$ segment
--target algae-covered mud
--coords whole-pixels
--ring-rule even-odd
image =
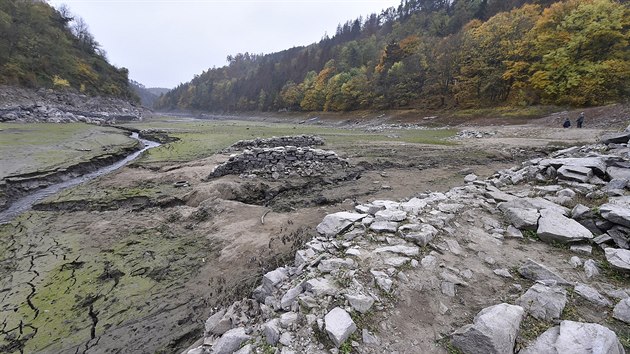
[[[128,125],[136,130],[152,129],[180,139],[148,151],[131,165],[105,176],[46,198],[25,213],[0,228],[0,353],[173,353],[188,347],[199,337],[213,306],[247,296],[263,273],[293,258],[296,249],[316,234],[315,227],[327,213],[352,204],[380,198],[404,198],[425,190],[443,190],[460,183],[464,175],[472,171],[481,176],[549,150],[558,136],[534,139],[522,134],[494,134],[492,145],[449,140],[458,131],[446,129],[432,130],[419,127],[385,126],[375,130],[295,124],[160,119]],[[307,178],[298,176],[282,179],[231,176],[208,178],[214,167],[228,159],[220,150],[241,139],[294,134],[318,134],[327,141],[323,148],[333,150],[351,164],[348,170],[330,177]],[[72,136],[63,143],[72,145]]]

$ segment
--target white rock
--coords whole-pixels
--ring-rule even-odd
[[[630,208],[625,206],[612,203],[608,203],[600,206],[599,210],[602,217],[614,223],[622,225],[630,228]]]
[[[206,334],[221,335],[230,329],[232,325],[231,320],[225,316],[227,310],[223,309],[217,312],[208,318],[205,323],[205,330]]]
[[[546,242],[560,242],[562,243],[573,242],[586,239],[592,239],[593,237],[592,233],[583,226],[574,220],[566,217],[552,210],[541,210],[541,217],[538,222],[537,234],[540,239]]]
[[[344,310],[338,307],[336,307],[327,314],[324,319],[325,325],[325,329],[333,343],[338,347],[350,337],[357,329],[356,325],[348,313]]]
[[[540,215],[537,209],[530,208],[505,208],[501,209],[508,220],[512,224],[518,229],[522,229],[535,230],[537,226]]]
[[[599,275],[599,270],[595,261],[591,259],[590,259],[584,262],[584,268],[587,278],[591,278]]]
[[[333,237],[342,232],[349,227],[355,222],[369,215],[368,214],[364,214],[345,212],[337,212],[339,213],[330,214],[324,217],[323,221],[317,226],[317,230],[319,233],[328,237]]]
[[[376,221],[370,224],[370,228],[372,231],[379,232],[385,232],[394,233],[397,231],[398,227],[399,224],[397,222],[380,220],[382,221]]]
[[[296,301],[297,297],[303,292],[303,288],[301,285],[297,285],[297,286],[290,289],[285,293],[281,299],[280,303],[281,307],[285,310],[289,310],[290,309],[292,304]]]
[[[294,327],[297,323],[299,318],[298,314],[294,312],[286,312],[281,315],[279,321],[280,326],[285,329],[290,329]]]
[[[477,180],[478,176],[474,174],[469,174],[464,177],[464,182],[469,183],[471,183]]]
[[[438,231],[435,227],[429,224],[407,224],[399,227],[398,231],[401,237],[407,240],[409,240],[423,247],[427,245],[437,235]]]
[[[380,221],[388,221],[399,222],[405,220],[407,217],[407,213],[404,211],[400,210],[396,210],[386,209],[387,210],[382,210],[376,213],[375,216],[377,222]]]
[[[575,285],[574,290],[575,292],[587,300],[595,304],[602,306],[612,306],[612,303],[598,292],[597,290],[585,284],[579,283]]]
[[[530,314],[537,319],[549,321],[560,318],[567,301],[566,291],[561,287],[557,286],[549,287],[539,283],[536,283],[523,295],[517,299],[516,304],[521,306]]]
[[[606,327],[593,323],[585,323],[569,321],[564,321],[560,322],[560,326],[553,327],[541,334],[536,341],[518,354],[564,353],[581,354],[607,353],[605,354],[624,354],[625,352],[615,333]]]
[[[277,318],[269,321],[263,325],[262,330],[265,337],[267,343],[273,346],[279,341],[280,335],[279,321]]]
[[[306,291],[312,292],[315,296],[332,295],[337,293],[338,289],[329,279],[325,278],[318,278],[312,279],[307,281],[304,286]]]
[[[266,289],[270,294],[275,287],[288,278],[288,271],[284,268],[278,268],[274,270],[267,273],[263,276],[262,283],[263,288]]]
[[[523,307],[503,303],[485,308],[476,315],[472,324],[467,325],[454,332],[452,336],[452,344],[461,350],[465,353],[476,354],[496,354],[513,353],[515,342],[524,312]]]
[[[410,214],[415,215],[416,215],[422,211],[427,205],[427,203],[423,200],[416,198],[412,198],[407,202],[401,203],[400,206],[402,210]]]
[[[513,278],[508,269],[503,268],[501,269],[496,269],[492,272],[497,275],[506,278]]]
[[[369,311],[374,303],[374,299],[370,296],[368,296],[361,294],[345,294],[345,297],[349,302],[353,309],[361,313],[365,313]]]
[[[323,273],[329,273],[337,270],[344,269],[351,269],[355,267],[355,262],[351,259],[332,258],[330,259],[325,259],[320,262],[318,266],[318,270]]]
[[[615,307],[613,311],[613,316],[614,318],[624,322],[630,324],[630,298],[626,298],[622,300],[615,306]]]
[[[607,260],[613,268],[620,270],[626,271],[630,271],[630,250],[610,248],[605,248],[605,255]]]
[[[505,237],[519,238],[523,238],[523,235],[521,231],[512,225],[509,225],[505,233]]]
[[[592,254],[592,246],[591,246],[587,244],[578,244],[574,245],[571,245],[570,247],[570,251],[577,253],[588,255]]]
[[[231,354],[240,348],[241,344],[246,341],[250,339],[250,336],[245,333],[245,328],[239,327],[230,330],[223,334],[219,340],[212,346],[212,354]]]
[[[536,262],[529,258],[526,263],[521,267],[519,269],[519,273],[524,277],[528,279],[536,281],[551,282],[556,282],[557,284],[566,285],[570,283],[553,271],[545,266]]]
[[[574,256],[570,258],[569,262],[572,266],[573,268],[577,268],[582,265],[582,261],[579,257],[575,256]]]
[[[419,247],[412,246],[396,245],[394,246],[387,246],[378,248],[373,251],[375,253],[380,253],[387,252],[399,254],[407,256],[416,256],[418,255],[420,250]]]

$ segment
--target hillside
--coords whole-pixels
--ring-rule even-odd
[[[158,110],[196,110],[217,112],[290,110],[295,111],[349,111],[361,109],[423,108],[427,109],[462,108],[510,105],[517,106],[544,104],[579,106],[593,106],[626,100],[630,92],[630,52],[628,48],[630,20],[628,3],[611,0],[573,0],[558,2],[546,0],[474,0],[402,0],[400,6],[340,25],[333,37],[324,36],[320,42],[267,55],[244,53],[228,56],[228,65],[207,70],[163,96],[155,105]]]
[[[17,0],[3,0],[0,4],[0,84],[36,88],[73,89],[85,94],[109,96],[135,101],[139,100],[128,85],[128,70],[124,68],[117,68],[108,63],[105,53],[91,34],[86,23],[81,18],[75,17],[64,7],[56,10],[44,1],[36,0],[25,1]]]
[[[169,89],[163,88],[147,88],[142,84],[133,80],[130,80],[130,84],[132,88],[135,93],[140,99],[140,103],[144,106],[149,108],[153,107],[154,103],[159,97],[160,95],[165,93],[169,91]]]

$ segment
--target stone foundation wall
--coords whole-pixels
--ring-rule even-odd
[[[252,174],[277,179],[285,177],[291,177],[300,176],[304,177],[328,175],[335,171],[347,168],[350,164],[345,160],[340,158],[334,151],[310,148],[306,147],[284,146],[271,148],[255,148],[246,150],[242,153],[231,156],[228,161],[216,167],[209,177],[217,177],[228,175]]]
[[[246,149],[259,148],[269,148],[289,146],[301,147],[316,146],[324,145],[324,139],[318,136],[306,135],[298,135],[294,136],[289,136],[266,138],[257,138],[253,140],[242,140],[235,143],[222,151],[227,152],[242,151]]]

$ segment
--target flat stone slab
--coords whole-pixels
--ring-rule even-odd
[[[522,266],[518,270],[521,275],[526,278],[532,280],[536,281],[549,282],[555,282],[560,285],[567,285],[572,284],[566,280],[556,273],[547,267],[532,260],[533,259],[528,259],[526,263]]]
[[[601,142],[605,144],[619,144],[628,143],[628,142],[630,138],[630,132],[626,131],[618,133],[612,133],[606,134],[601,137]]]
[[[504,303],[485,308],[478,313],[473,320],[473,324],[465,325],[453,333],[451,343],[466,354],[496,354],[513,353],[516,338],[518,334],[519,326],[524,314],[524,308],[517,306]]]
[[[630,250],[619,249],[613,248],[605,248],[605,255],[607,260],[613,268],[624,271],[630,271]]]
[[[597,290],[585,284],[579,283],[574,286],[574,291],[588,301],[597,305],[602,306],[612,306],[612,303],[598,292]]]
[[[566,217],[553,210],[541,210],[541,217],[538,222],[537,236],[543,241],[548,243],[555,242],[566,243],[579,241],[593,238],[593,234],[587,229],[575,220]]]
[[[407,240],[409,240],[423,247],[433,240],[436,235],[437,235],[438,231],[435,227],[429,224],[407,224],[399,227],[398,232],[401,237]]]
[[[560,213],[566,216],[570,211],[568,208],[561,206],[546,199],[540,197],[530,198],[527,197],[523,198],[519,198],[511,200],[507,202],[500,203],[498,206],[501,211],[504,211],[505,208],[530,209],[535,209],[539,211],[545,209],[557,210]]]
[[[394,246],[387,246],[378,248],[373,251],[374,253],[378,253],[389,252],[399,254],[406,256],[416,256],[418,255],[420,251],[419,247],[412,246],[396,245]]]
[[[604,158],[598,157],[585,157],[583,158],[567,158],[545,159],[540,161],[538,165],[545,166],[552,166],[557,169],[563,166],[583,167],[593,169],[597,171],[602,175],[606,173],[607,164]]]
[[[617,336],[614,332],[607,328],[598,324],[567,321],[560,322],[560,326],[553,327],[546,331],[537,338],[535,342],[518,353],[522,354],[561,353],[589,354],[592,353],[621,354],[625,354],[623,347],[619,341]]]
[[[350,226],[355,222],[362,219],[369,215],[367,214],[346,212],[339,212],[332,214],[326,215],[321,223],[317,226],[317,230],[319,233],[328,237],[333,237],[342,232]]]
[[[626,168],[616,167],[608,167],[606,171],[609,176],[611,180],[621,180],[630,181],[630,169]]]
[[[356,325],[348,313],[339,307],[336,307],[324,316],[325,329],[333,343],[338,347],[350,337],[357,329]]]
[[[593,176],[593,172],[591,168],[578,166],[562,166],[557,170],[558,178],[560,179],[579,182],[584,183],[588,182]]]
[[[540,215],[537,209],[531,208],[516,208],[506,207],[501,209],[506,217],[512,225],[518,229],[534,230],[537,228]]]
[[[556,286],[549,287],[539,283],[536,283],[527,292],[517,299],[516,304],[521,306],[530,314],[537,319],[549,321],[556,319],[559,319],[567,301],[567,293],[562,287]]]
[[[630,208],[626,207],[626,206],[613,203],[608,203],[603,205],[599,207],[600,214],[602,217],[614,223],[622,225],[630,228]]]
[[[382,220],[387,221],[392,221],[399,222],[405,220],[407,217],[407,213],[404,211],[400,210],[396,210],[386,209],[387,210],[382,210],[375,213],[376,222]]]
[[[367,313],[371,308],[374,303],[374,299],[370,296],[365,295],[361,294],[345,294],[345,297],[349,302],[352,308],[357,311],[361,313]]]
[[[397,222],[380,220],[382,221],[376,221],[371,224],[370,225],[370,229],[376,232],[385,232],[394,233],[397,231],[398,227],[399,224]]]

